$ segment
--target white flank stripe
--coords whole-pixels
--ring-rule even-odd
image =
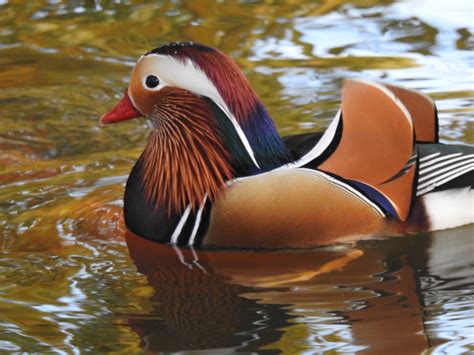
[[[430,174],[426,175],[422,177],[418,180],[418,184],[429,179],[434,178],[433,180],[429,180],[428,183],[431,181],[438,180],[438,176],[443,173],[451,170],[452,171],[458,168],[463,166],[467,166],[469,164],[474,162],[474,159],[470,159],[466,161],[465,161],[452,165],[440,170],[438,170]]]
[[[438,186],[440,186],[474,169],[474,164],[471,164],[471,165],[457,169],[454,171],[452,171],[448,174],[446,174],[440,177],[435,181],[433,181],[432,185],[426,183],[423,185],[418,187],[417,196],[419,196],[424,194],[432,190]]]
[[[195,238],[197,234],[200,224],[202,216],[202,214],[207,198],[207,194],[206,194],[196,215],[195,222],[191,235],[189,240],[188,245],[191,246],[194,244]]]
[[[424,175],[429,172],[433,170],[437,169],[443,166],[451,164],[457,161],[466,160],[468,160],[470,158],[474,158],[474,154],[469,154],[471,155],[464,155],[460,157],[455,158],[433,165],[427,168],[420,168],[420,175]]]
[[[186,222],[191,210],[191,206],[189,205],[188,205],[183,214],[179,222],[170,239],[171,244],[176,245],[180,234]]]
[[[434,153],[424,157],[420,159],[420,161],[421,163],[431,159],[441,154],[440,152],[436,152],[438,153]]]
[[[420,164],[420,168],[422,169],[433,164],[444,160],[449,159],[462,155],[462,153],[453,153],[455,154],[451,154],[439,157],[440,158],[433,159],[428,162],[427,162]]]
[[[437,230],[456,227],[474,222],[474,190],[469,187],[463,188],[453,189],[431,193],[422,197],[431,226],[430,230]]]
[[[339,124],[341,117],[341,110],[339,110],[321,138],[317,143],[311,150],[298,160],[294,162],[284,165],[274,170],[279,170],[293,168],[298,168],[307,164],[321,155],[327,148],[333,140]]]

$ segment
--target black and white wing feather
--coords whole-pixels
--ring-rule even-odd
[[[417,186],[417,196],[421,196],[431,192],[457,188],[469,187],[473,187],[474,181],[474,147],[457,145],[429,144],[418,145],[419,153],[419,168]]]

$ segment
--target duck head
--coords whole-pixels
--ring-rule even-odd
[[[201,203],[206,196],[212,199],[226,186],[226,182],[236,177],[257,174],[277,167],[288,162],[290,156],[278,134],[274,124],[263,104],[235,62],[218,50],[199,44],[178,42],[161,46],[143,55],[138,61],[132,73],[129,86],[120,102],[108,113],[100,118],[103,124],[119,122],[142,116],[151,121],[153,129],[141,158],[141,173],[146,198],[154,203],[159,208],[163,207],[178,213],[188,205],[194,207]]]

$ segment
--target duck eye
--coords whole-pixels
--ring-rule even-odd
[[[150,76],[147,76],[145,83],[148,88],[156,88],[159,84],[159,80],[156,76],[152,75],[148,75]]]

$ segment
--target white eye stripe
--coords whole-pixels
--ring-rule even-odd
[[[219,95],[217,90],[204,73],[194,66],[194,65],[189,59],[185,61],[180,61],[170,56],[155,54],[149,54],[139,60],[139,63],[143,61],[147,61],[154,72],[148,75],[156,75],[161,80],[166,82],[171,86],[181,87],[190,91],[214,98]]]

